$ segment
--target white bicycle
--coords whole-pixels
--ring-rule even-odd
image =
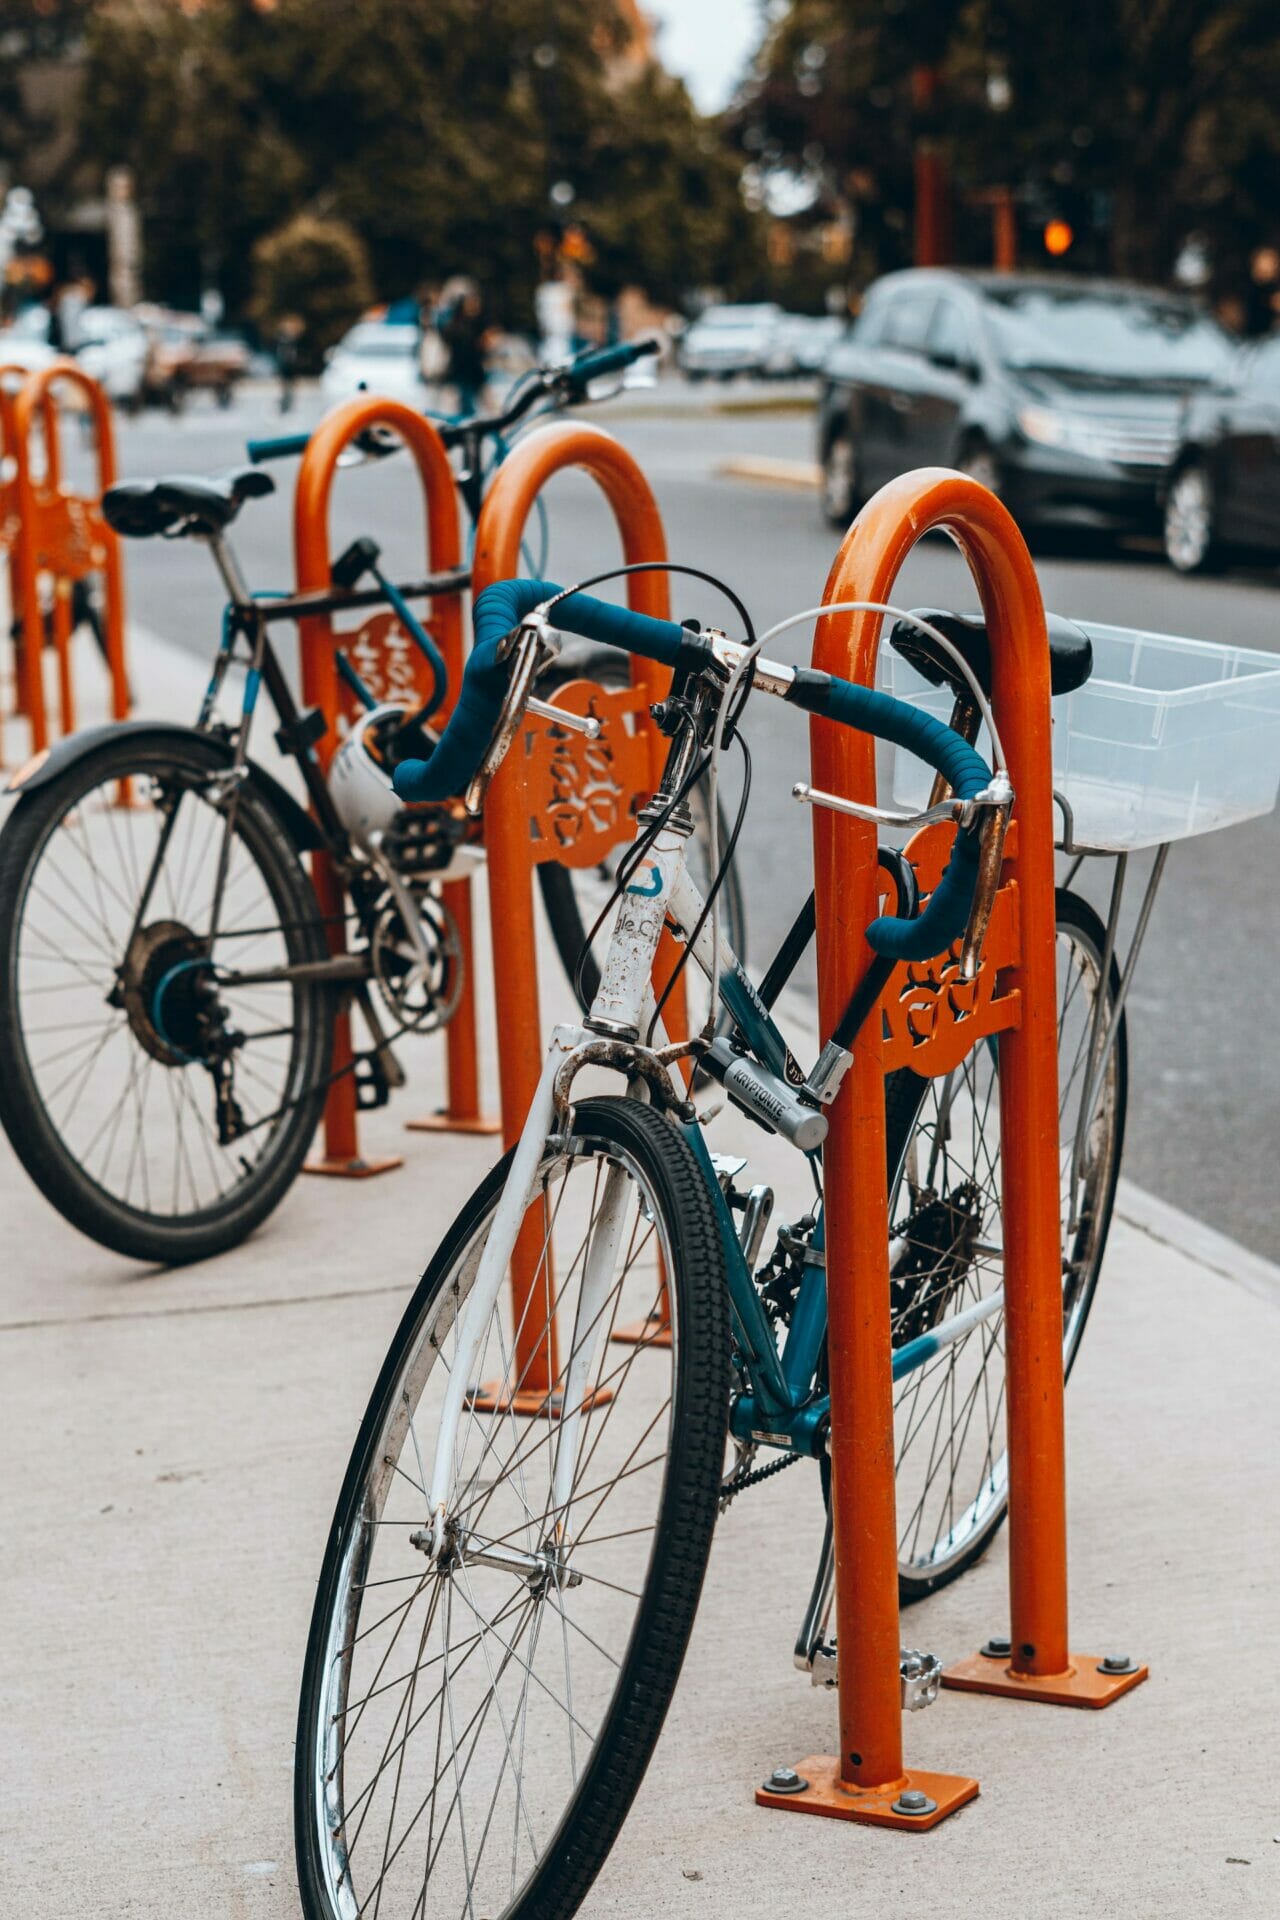
[[[568,1916],[576,1911],[625,1819],[661,1730],[691,1631],[718,1508],[764,1473],[802,1459],[825,1468],[828,1431],[820,1150],[855,1032],[900,959],[926,960],[964,939],[963,964],[976,968],[1013,796],[997,748],[994,774],[961,735],[902,703],[826,675],[765,661],[757,643],[661,622],[537,582],[505,582],[480,597],[464,695],[431,759],[397,769],[396,788],[408,800],[462,793],[477,807],[564,629],[656,658],[674,674],[659,720],[672,739],[664,776],[617,876],[617,911],[590,1014],[555,1029],[521,1140],[462,1207],[407,1308],[363,1420],[330,1533],[308,1644],[298,1726],[295,1809],[300,1890],[309,1919]],[[920,818],[958,822],[950,866],[918,917],[907,862],[887,855],[899,909],[868,929],[878,966],[806,1074],[769,1013],[786,966],[754,988],[718,928],[715,876],[705,899],[686,872],[690,790],[716,771],[752,688],[908,746],[937,768],[946,791]],[[895,1296],[895,1375],[909,1386],[967,1354],[984,1379],[1003,1299],[988,1256],[920,1258],[908,1231]],[[745,1161],[713,1160],[679,1066],[694,1058],[734,1104],[809,1158],[820,1195],[809,1217],[781,1229],[761,1262],[773,1194],[735,1184]],[[649,981],[663,925],[674,928],[733,1020],[731,1034],[668,1044]],[[988,1434],[960,1508],[997,1483],[1003,1453]],[[979,681],[954,644],[925,622],[933,644],[985,712]],[[618,1094],[576,1099],[574,1079],[586,1067],[618,1073]],[[819,1569],[808,1666],[817,1672],[824,1572]],[[996,1494],[981,1512],[984,1540],[1000,1522]],[[951,1535],[963,1451],[953,1449]],[[804,788],[810,802],[868,812]],[[949,1539],[945,1510],[932,1538]]]

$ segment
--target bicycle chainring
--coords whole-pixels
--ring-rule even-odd
[[[414,895],[425,951],[425,958],[407,931],[398,902],[389,897],[377,913],[370,935],[370,953],[374,978],[386,1008],[403,1031],[434,1032],[446,1026],[456,1010],[465,981],[460,937],[453,917],[438,895],[424,889]]]

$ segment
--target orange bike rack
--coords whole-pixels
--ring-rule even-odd
[[[15,609],[21,612],[22,637],[18,670],[19,704],[29,717],[33,753],[41,751],[49,741],[42,669],[43,620],[38,589],[42,574],[53,581],[53,636],[58,665],[61,733],[73,732],[76,722],[70,658],[73,585],[92,572],[101,572],[104,583],[104,633],[114,718],[127,717],[129,696],[124,650],[123,574],[117,537],[102,517],[99,501],[116,476],[113,424],[109,402],[103,388],[71,360],[60,360],[30,375],[1,415],[6,449],[15,460],[11,499],[16,521],[12,569]],[[57,390],[71,386],[84,397],[93,420],[96,440],[98,493],[92,497],[75,494],[63,484]],[[43,434],[43,465],[38,468],[32,457],[32,431],[38,413]]]
[[[541,1072],[543,1053],[532,904],[533,866],[551,858],[572,866],[596,865],[610,847],[633,837],[635,814],[659,783],[667,745],[647,716],[649,706],[664,696],[671,676],[653,663],[635,659],[629,691],[608,691],[577,681],[557,695],[558,702],[602,720],[602,739],[591,746],[540,719],[525,721],[525,751],[511,750],[487,793],[484,828],[489,882],[503,1134],[507,1147],[517,1141]],[[666,558],[662,521],[652,491],[634,457],[603,429],[579,423],[552,423],[527,435],[498,470],[479,519],[473,569],[473,592],[521,573],[521,537],[536,499],[553,475],[571,469],[587,472],[603,491],[617,522],[626,563]],[[554,1329],[545,1338],[528,1333],[524,1311],[543,1246],[543,1230],[531,1210],[511,1260],[517,1345],[512,1406],[519,1412],[554,1414],[558,1368]],[[628,602],[634,610],[669,618],[668,576],[657,571],[627,577]],[[683,985],[677,981],[666,1014],[669,1032],[684,1032]],[[674,945],[666,941],[656,975],[661,985],[674,961]],[[478,1408],[497,1404],[488,1389]],[[589,783],[593,788],[590,805],[581,804]],[[591,781],[592,762],[605,778]]]
[[[1146,1667],[1110,1675],[1099,1658],[1068,1651],[1052,788],[1048,649],[1042,601],[1032,562],[1011,515],[989,491],[961,475],[931,468],[903,476],[875,495],[846,534],[826,584],[824,601],[887,601],[908,552],[930,529],[945,528],[964,555],[979,591],[990,634],[994,708],[1017,797],[995,916],[978,979],[961,983],[955,951],[929,968],[897,968],[879,1002],[886,1018],[864,1022],[824,1148],[840,1752],[800,1762],[806,1793],[758,1794],[759,1803],[884,1825],[928,1828],[978,1793],[975,1779],[905,1770],[902,1746],[884,1092],[885,1067],[906,1064],[926,1075],[948,1070],[984,1035],[998,1033],[1002,1144],[1011,1647],[1008,1663],[979,1654],[947,1672],[946,1685],[1068,1704],[1100,1707],[1146,1678]],[[880,910],[875,828],[817,808],[813,818],[820,1022],[831,1032],[872,958],[863,930]],[[816,717],[810,724],[814,787],[863,798],[875,795],[875,752],[872,738]],[[830,614],[818,624],[814,666],[873,685],[881,616]],[[941,868],[937,839],[919,863],[925,887]]]
[[[13,666],[14,711],[25,715],[29,707],[25,681],[25,656],[17,637],[21,596],[19,547],[21,528],[18,500],[18,466],[21,453],[14,415],[17,392],[30,373],[28,369],[15,363],[0,363],[0,554],[8,563],[10,636],[14,651]],[[3,740],[0,732],[0,765],[3,765]]]
[[[311,435],[298,475],[294,504],[295,563],[298,591],[324,591],[330,587],[329,514],[334,477],[341,453],[363,432],[376,426],[396,433],[412,456],[423,488],[428,566],[437,573],[456,569],[462,561],[455,481],[446,450],[434,425],[407,405],[390,399],[357,397],[332,412]],[[360,674],[376,698],[421,701],[430,689],[426,664],[388,607],[375,610],[357,634],[336,634],[328,614],[299,619],[303,703],[321,710],[328,727],[316,750],[326,768],[340,740],[340,727],[356,713],[356,702],[339,679],[334,656],[340,643],[351,652]],[[446,1030],[448,1105],[446,1113],[422,1124],[459,1132],[497,1131],[480,1113],[470,883],[465,879],[444,883],[443,898],[458,930],[463,983],[458,1005]],[[402,1164],[401,1157],[362,1158],[357,1141],[357,1096],[353,1073],[349,1011],[342,1009],[335,1024],[332,1070],[336,1075],[325,1106],[323,1157],[307,1164],[310,1172],[364,1178]],[[456,699],[463,663],[461,595],[453,592],[431,602],[429,622],[450,678],[443,711]],[[313,858],[313,877],[333,953],[345,950],[342,894],[330,860],[321,852]]]

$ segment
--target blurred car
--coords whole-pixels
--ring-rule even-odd
[[[807,347],[809,332],[814,323],[813,316],[792,314],[783,312],[779,317],[773,329],[764,363],[763,370],[768,377],[787,378],[797,376],[801,370],[801,356]]]
[[[849,321],[841,315],[806,316],[804,328],[798,336],[795,345],[796,371],[804,376],[820,372],[830,351],[847,333]]]
[[[1164,497],[1163,539],[1166,556],[1178,572],[1210,572],[1226,562],[1233,552],[1280,559],[1280,338],[1278,334],[1241,349],[1220,377],[1185,403],[1180,438]]]
[[[935,463],[964,470],[1002,496],[1021,523],[1112,530],[1157,526],[1163,483],[1177,451],[1181,409],[1188,395],[1220,376],[1232,357],[1231,339],[1189,298],[1111,281],[1048,276],[912,269],[876,281],[856,322],[826,358],[818,414],[823,510],[834,525],[846,526],[860,503],[896,474]]]
[[[727,379],[739,374],[761,373],[766,369],[783,314],[776,302],[745,305],[711,306],[683,332],[678,351],[679,365],[692,382],[708,377]]]
[[[76,359],[88,374],[100,383],[111,401],[126,411],[137,411],[145,399],[149,348],[148,335],[140,320],[131,312],[111,306],[91,306],[84,309],[78,319],[76,333]]]
[[[50,315],[47,307],[32,305],[19,312],[11,323],[0,331],[0,364],[20,367],[29,372],[38,371],[60,357],[49,343]]]
[[[329,353],[320,382],[322,395],[330,402],[348,398],[364,388],[371,392],[420,404],[424,390],[419,365],[419,331],[416,326],[377,321],[357,322]]]
[[[194,353],[181,378],[187,392],[210,391],[219,405],[225,407],[231,404],[237,384],[249,374],[252,355],[247,341],[237,334],[211,331],[204,334],[197,343]]]
[[[144,381],[144,398],[151,403],[167,406],[173,411],[179,411],[185,397],[187,372],[195,358],[205,325],[197,314],[174,311],[147,304],[135,310],[146,332],[148,349]]]

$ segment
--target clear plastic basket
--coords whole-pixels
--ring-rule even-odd
[[[1198,640],[1078,621],[1094,643],[1094,669],[1086,685],[1053,701],[1054,785],[1072,807],[1075,845],[1106,851],[1126,851],[1205,833],[1272,811],[1280,788],[1280,655]],[[880,654],[880,683],[886,690],[946,720],[953,706],[950,692],[930,686],[885,641]],[[919,809],[926,804],[932,776],[920,761],[898,749],[893,756],[893,793],[896,804]]]

